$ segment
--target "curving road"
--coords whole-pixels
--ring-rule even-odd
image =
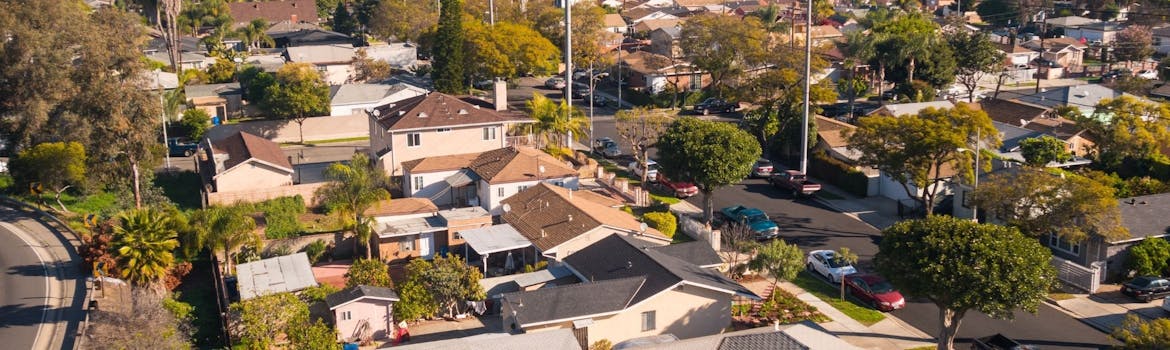
[[[62,234],[50,224],[22,211],[0,206],[0,340],[2,349],[74,349],[77,331],[84,316],[85,283],[78,270],[76,251],[73,247],[78,243],[69,235]]]
[[[46,273],[41,260],[30,245],[8,228],[0,226],[0,339],[3,339],[5,348],[18,349],[32,349],[46,314],[48,289]]]

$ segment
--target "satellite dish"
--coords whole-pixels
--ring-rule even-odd
[[[380,110],[376,109],[375,108],[372,112],[373,116],[377,117],[380,116]]]
[[[505,213],[510,212],[511,208],[512,207],[508,204],[503,204],[501,208]]]

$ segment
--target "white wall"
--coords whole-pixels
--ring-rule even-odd
[[[403,187],[408,197],[424,198],[431,199],[434,204],[438,206],[446,205],[451,203],[450,185],[444,179],[459,172],[459,170],[435,172],[416,174],[408,173],[404,176]],[[416,177],[422,177],[422,186],[420,190],[415,190],[416,186],[415,181]]]
[[[359,103],[337,104],[331,104],[330,116],[343,116],[359,114],[365,114],[362,111],[372,108],[400,101],[413,97],[425,94],[427,90],[413,88],[409,88],[394,93],[379,100]]]
[[[493,215],[500,215],[504,213],[499,206],[501,201],[519,192],[521,187],[527,188],[534,186],[540,182],[556,185],[573,190],[577,190],[579,185],[579,179],[575,176],[569,177],[544,179],[543,181],[534,181],[516,182],[501,184],[489,185],[483,180],[480,181],[479,197],[484,209],[489,211]],[[505,191],[502,197],[498,195],[501,188]]]
[[[328,65],[324,66],[325,69],[322,74],[326,82],[330,85],[339,85],[344,84],[349,80],[354,70],[350,64],[335,64],[333,65]]]

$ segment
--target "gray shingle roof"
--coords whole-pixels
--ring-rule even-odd
[[[1098,84],[1083,84],[1085,85],[1069,86],[1049,89],[1038,94],[1027,95],[1017,98],[1018,101],[1050,108],[1059,106],[1068,105],[1080,108],[1093,108],[1101,100],[1107,98],[1116,98],[1124,94],[1123,93]]]
[[[392,349],[407,350],[468,350],[472,349],[479,350],[582,350],[571,330],[567,329],[553,330],[511,335],[504,333],[489,333],[459,338],[395,346]]]
[[[508,303],[516,312],[516,319],[521,325],[525,325],[548,321],[567,319],[575,317],[620,311],[631,305],[633,298],[644,285],[646,277],[631,277],[602,281],[544,288],[533,291],[504,294],[502,298],[504,303]]]
[[[1170,212],[1170,192],[1144,196],[1120,199],[1119,203],[1122,225],[1128,229],[1131,236],[1137,238],[1154,235],[1164,235],[1170,233],[1170,216],[1166,215]]]
[[[652,249],[664,254],[668,255],[698,266],[705,266],[718,265],[724,263],[720,257],[708,243],[699,241],[690,242],[654,247]]]
[[[764,333],[731,336],[725,337],[717,349],[722,350],[807,350],[810,348],[801,344],[794,339],[781,332],[768,332]]]
[[[1002,152],[1011,152],[1018,148],[1022,140],[1039,137],[1044,135],[1044,133],[999,122],[993,121],[993,124],[996,129],[1001,135],[1002,145],[999,150]]]
[[[395,292],[389,288],[375,286],[357,285],[328,295],[325,299],[326,304],[332,309],[346,303],[368,297],[384,299],[390,299],[397,302],[399,298]]]

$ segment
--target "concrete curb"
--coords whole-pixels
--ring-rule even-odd
[[[1112,334],[1113,329],[1111,328],[1096,322],[1060,305],[1058,300],[1046,297],[1045,302],[1053,306],[1054,309],[1067,315],[1087,325],[1107,334]]]

